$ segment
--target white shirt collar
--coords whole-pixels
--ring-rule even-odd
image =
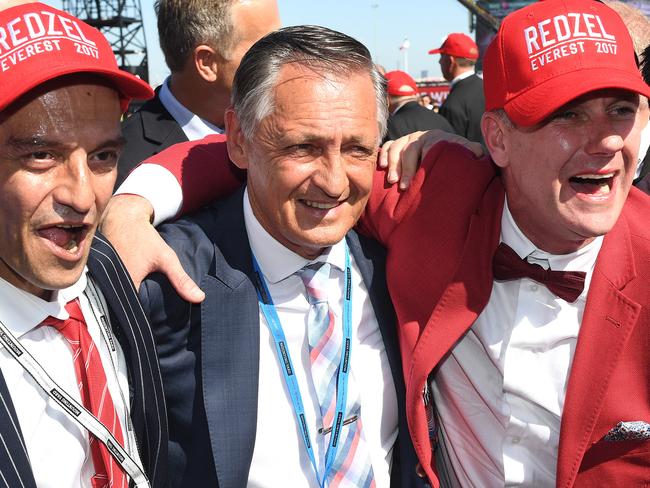
[[[521,258],[529,261],[557,271],[581,271],[586,273],[585,286],[581,297],[586,297],[596,260],[603,242],[603,236],[596,237],[592,242],[572,253],[559,255],[549,253],[539,249],[525,236],[514,220],[506,201],[504,207],[501,222],[501,241],[511,247]]]
[[[638,162],[635,175],[635,179],[640,176],[643,165],[641,164],[647,153],[650,149],[650,122],[648,122],[645,127],[641,132],[640,137],[640,145],[638,158]]]
[[[46,318],[50,316],[63,320],[67,319],[69,315],[64,307],[70,301],[80,296],[85,290],[87,283],[87,268],[85,268],[78,281],[69,287],[54,292],[51,301],[46,301],[30,293],[16,287],[0,277],[0,321],[18,338],[35,328]]]
[[[452,88],[456,83],[475,74],[475,72],[473,69],[464,72],[460,74],[456,77],[450,82],[450,88]]]
[[[404,106],[408,103],[413,101],[417,101],[415,99],[411,98],[412,99],[408,99],[402,102],[392,111],[390,115],[394,115]]]
[[[277,283],[290,276],[312,262],[327,262],[341,270],[345,269],[345,245],[343,240],[334,245],[314,260],[308,260],[290,250],[275,239],[266,231],[255,216],[252,209],[246,188],[243,199],[244,219],[251,249],[266,279],[271,283]]]
[[[160,89],[159,97],[162,104],[181,127],[183,131],[190,141],[198,140],[210,135],[223,133],[223,129],[201,118],[189,110],[176,99],[169,88],[170,76],[163,83]]]

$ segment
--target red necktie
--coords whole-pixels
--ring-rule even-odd
[[[106,377],[99,353],[88,332],[86,324],[77,299],[67,304],[65,308],[71,317],[64,321],[49,316],[42,324],[54,327],[64,336],[70,345],[81,398],[84,407],[92,413],[113,435],[120,445],[124,446],[123,434],[122,429],[107,383]],[[90,434],[91,453],[96,474],[91,481],[94,488],[128,488],[128,482],[125,474],[102,442]]]
[[[583,292],[586,272],[555,271],[546,269],[537,264],[532,264],[521,258],[514,250],[504,243],[500,243],[493,259],[493,270],[494,278],[498,280],[507,280],[520,279],[526,277],[544,285],[554,294],[565,301],[574,302]]]

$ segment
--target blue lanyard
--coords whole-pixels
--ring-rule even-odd
[[[351,355],[351,318],[352,306],[351,302],[352,294],[350,258],[348,247],[345,243],[345,289],[343,313],[343,339],[341,349],[342,353],[337,375],[337,396],[336,407],[330,439],[325,459],[325,471],[322,478],[319,473],[311,441],[310,432],[306,421],[303,403],[284,332],[270,293],[255,257],[253,255],[253,264],[256,277],[256,287],[259,304],[274,340],[279,361],[283,366],[283,374],[291,399],[296,420],[320,487],[323,488],[339,447],[339,439],[342,426],[345,419],[350,359]]]

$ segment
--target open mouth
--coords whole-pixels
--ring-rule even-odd
[[[570,185],[575,192],[578,193],[594,196],[600,196],[604,197],[610,194],[613,187],[615,172],[599,174],[583,174],[571,177],[569,180]]]
[[[61,224],[39,229],[38,234],[45,239],[49,241],[55,246],[73,255],[79,253],[80,246],[88,231],[88,226],[84,224]]]

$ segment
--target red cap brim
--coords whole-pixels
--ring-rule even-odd
[[[531,126],[541,122],[567,103],[585,94],[602,89],[618,89],[634,92],[650,98],[650,86],[644,82],[640,76],[633,76],[627,71],[608,68],[592,68],[568,72],[561,76],[557,76],[537,85],[514,98],[505,104],[504,109],[511,120],[516,124],[522,126]]]
[[[131,99],[139,99],[146,100],[154,97],[154,91],[146,82],[125,71],[111,70],[99,68],[93,68],[88,66],[80,67],[73,65],[66,67],[54,65],[55,66],[45,67],[39,71],[38,76],[33,76],[28,79],[21,85],[19,90],[15,90],[10,93],[0,94],[0,111],[5,108],[18,98],[43,83],[62,76],[79,73],[93,73],[102,76],[115,85],[115,89],[119,92],[120,99],[123,100],[122,109],[125,112]]]

